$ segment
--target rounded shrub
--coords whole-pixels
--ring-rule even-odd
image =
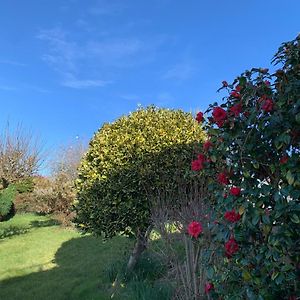
[[[145,231],[150,224],[151,210],[154,199],[153,195],[163,194],[177,189],[180,181],[189,182],[190,161],[193,156],[195,147],[204,137],[204,133],[190,114],[179,110],[162,109],[151,106],[146,108],[140,108],[136,111],[113,122],[104,124],[91,140],[89,148],[79,167],[79,177],[77,181],[77,199],[76,208],[77,216],[75,220],[79,227],[84,231],[102,234],[106,237],[111,237],[118,233],[132,234],[136,235]]]
[[[13,210],[13,202],[17,192],[16,191],[15,187],[12,185],[9,186],[9,187],[1,191],[0,192],[0,221],[5,220]]]

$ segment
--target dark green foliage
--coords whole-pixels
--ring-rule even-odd
[[[168,300],[172,299],[172,289],[170,285],[166,282],[156,282],[152,283],[145,280],[133,280],[133,281],[129,283],[126,289],[126,291],[129,295],[124,299],[129,300],[138,300],[142,299],[147,300],[157,299],[162,300]]]
[[[9,186],[9,187],[1,191],[0,192],[0,221],[3,220],[12,212],[13,208],[13,202],[16,195],[16,190],[14,186],[12,185]]]
[[[24,234],[28,232],[28,229],[26,228],[15,226],[10,226],[8,227],[0,228],[0,240],[8,237],[12,237],[18,235]]]
[[[222,86],[228,91],[229,95],[221,106],[226,110],[226,120],[221,126],[208,123],[206,129],[214,146],[209,153],[213,163],[208,166],[206,171],[214,180],[209,186],[216,201],[214,208],[218,222],[211,227],[216,247],[221,250],[221,259],[225,256],[225,246],[232,237],[238,245],[238,250],[224,258],[224,262],[213,266],[215,273],[211,278],[215,285],[215,291],[223,299],[295,299],[300,293],[299,277],[300,267],[300,233],[299,229],[300,219],[300,161],[299,157],[300,145],[300,35],[295,40],[282,44],[273,61],[281,68],[271,75],[267,69],[254,68],[241,74],[232,84]],[[224,219],[224,214],[233,209],[239,213],[241,218],[235,224]],[[216,181],[216,175],[221,172],[227,173],[229,185],[223,185]],[[240,187],[241,195],[234,195],[229,192],[232,186]],[[216,109],[213,104],[207,112]],[[240,111],[233,112],[240,104]]]
[[[34,183],[33,178],[29,177],[29,178],[24,179],[14,184],[16,191],[21,194],[24,193],[29,193],[33,192],[34,188]]]
[[[13,184],[11,184],[6,188],[0,191],[0,221],[5,220],[14,216],[15,212],[15,207],[14,203],[18,194],[26,194],[30,195],[34,188],[34,183],[32,178],[27,178]]]
[[[104,125],[95,135],[83,160],[79,169],[79,176],[77,183],[78,201],[76,207],[77,215],[76,222],[82,230],[99,234],[103,233],[106,237],[110,237],[120,232],[136,234],[138,230],[143,230],[150,224],[150,212],[154,195],[162,194],[178,189],[179,181],[189,181],[188,175],[195,145],[205,138],[203,132],[190,114],[177,110],[160,109],[152,106],[145,109],[139,109],[128,116],[124,116],[113,123]]]
[[[117,276],[122,277],[121,284],[112,294],[118,299],[138,300],[142,299],[147,300],[158,299],[163,300],[167,300],[171,299],[174,292],[173,286],[167,278],[167,269],[163,261],[157,257],[155,253],[147,251],[143,253],[133,272],[128,276],[126,273],[126,260],[124,256],[122,260],[116,261],[109,265],[104,272],[105,275],[112,284],[113,286]]]

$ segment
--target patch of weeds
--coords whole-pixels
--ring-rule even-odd
[[[170,285],[168,283],[164,282],[150,282],[146,280],[140,281],[142,280],[132,280],[127,286],[127,291],[128,295],[125,299],[136,300],[170,300],[172,296],[172,289]]]
[[[167,269],[161,261],[150,252],[144,252],[132,273],[126,274],[127,257],[120,261],[116,261],[107,267],[105,271],[105,274],[111,284],[112,284],[113,298],[117,299],[138,300],[167,300],[171,299],[173,290],[169,282],[163,280],[167,272]],[[113,285],[117,277],[119,287]]]
[[[36,228],[44,227],[48,227],[53,226],[60,225],[60,222],[56,220],[52,219],[48,220],[38,220],[32,221],[30,222],[30,226]]]
[[[116,261],[107,266],[103,272],[108,281],[112,284],[114,283],[117,277],[122,278],[124,278],[125,272],[125,263],[122,261]]]
[[[135,279],[153,281],[163,277],[166,273],[167,271],[166,267],[161,260],[152,253],[148,251],[144,252],[137,264],[133,272],[128,276],[127,280]]]

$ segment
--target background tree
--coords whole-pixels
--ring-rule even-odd
[[[14,183],[26,178],[30,177],[37,173],[43,161],[42,148],[38,139],[29,132],[24,130],[20,125],[13,129],[8,124],[2,132],[0,136],[0,176],[2,188],[6,188],[10,183]]]
[[[61,214],[61,219],[64,223],[69,224],[71,220],[74,216],[71,209],[75,199],[76,194],[75,185],[75,181],[78,176],[78,168],[81,160],[86,150],[86,147],[83,142],[79,141],[75,143],[70,144],[61,147],[57,152],[54,159],[51,164],[51,176],[50,176],[52,188],[53,198],[53,204],[52,211],[57,214]]]
[[[35,212],[41,214],[50,214],[62,224],[67,226],[72,225],[72,221],[74,214],[72,208],[76,193],[75,188],[75,180],[77,176],[77,169],[82,158],[86,148],[83,142],[78,141],[62,146],[53,154],[53,158],[48,161],[48,168],[50,172],[49,176],[45,177],[41,176],[34,176],[31,180],[35,188],[29,190],[27,184],[25,193],[18,194],[14,202],[17,211],[30,212]],[[26,182],[23,180],[22,183],[22,188]],[[18,188],[20,184],[14,185]]]
[[[152,195],[157,195],[178,189],[178,182],[189,181],[189,171],[190,161],[193,155],[195,146],[204,138],[204,133],[193,118],[191,114],[176,110],[160,109],[152,106],[145,109],[141,108],[127,116],[122,117],[110,124],[106,123],[94,136],[79,169],[79,177],[77,181],[78,201],[76,208],[77,213],[76,222],[81,230],[98,234],[102,234],[106,237],[111,237],[119,233],[135,236],[136,244],[128,265],[128,270],[132,269],[140,255],[146,246],[148,233],[151,226],[151,209],[154,203]],[[180,199],[172,199],[174,205],[180,203]]]
[[[50,164],[51,172],[51,177],[54,178],[61,177],[65,177],[69,181],[74,183],[78,176],[78,168],[80,164],[81,159],[82,159],[87,147],[83,142],[78,140],[74,143],[71,143],[67,145],[62,146],[56,153],[53,159]]]

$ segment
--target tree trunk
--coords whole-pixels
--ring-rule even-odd
[[[152,225],[150,225],[146,231],[138,231],[138,232],[135,245],[131,255],[127,264],[126,272],[127,274],[131,273],[134,268],[136,265],[141,255],[146,248],[147,248],[148,240],[150,234],[152,229]]]
[[[128,262],[127,264],[126,273],[127,275],[131,273],[136,265],[140,257],[143,252],[147,247],[148,241],[149,236],[153,227],[154,226],[150,225],[147,230],[142,231],[138,230],[136,241],[135,245]],[[114,296],[118,289],[120,285],[122,278],[120,278],[120,274],[117,274],[117,275],[114,282],[112,286],[113,286],[111,297],[111,298]]]

